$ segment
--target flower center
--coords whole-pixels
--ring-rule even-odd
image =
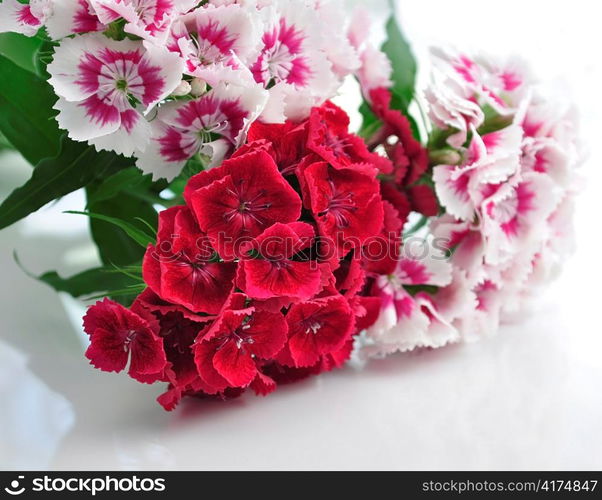
[[[315,335],[321,329],[322,325],[319,321],[312,317],[310,317],[302,321],[302,328],[305,332],[307,334],[311,333]]]
[[[331,187],[333,193],[328,205],[327,211],[318,214],[323,216],[327,213],[334,217],[336,226],[339,228],[345,228],[349,227],[350,223],[348,216],[351,213],[355,212],[357,209],[353,201],[353,193],[338,193],[332,181],[330,181]]]
[[[133,330],[129,330],[126,334],[123,345],[123,348],[125,352],[129,352],[132,343],[135,339],[137,331]]]
[[[261,189],[253,196],[249,198],[249,193],[244,192],[242,188],[242,180],[238,190],[227,189],[228,195],[234,197],[236,201],[231,209],[224,212],[224,220],[229,223],[238,220],[241,224],[244,230],[248,230],[248,224],[252,221],[262,226],[266,223],[265,218],[261,216],[261,212],[271,208],[272,203],[263,201],[266,194],[265,190]]]
[[[117,90],[124,92],[127,92],[128,86],[128,84],[126,80],[124,79],[118,79],[115,84]]]
[[[350,146],[349,138],[340,137],[335,135],[328,129],[324,138],[325,145],[331,149],[336,158],[346,155],[346,148]]]

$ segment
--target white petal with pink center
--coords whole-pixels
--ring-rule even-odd
[[[359,353],[360,358],[381,357],[397,352],[404,352],[413,350],[417,348],[438,348],[450,343],[460,340],[459,331],[446,319],[440,314],[430,296],[420,293],[414,297],[402,288],[389,295],[386,290],[381,293],[382,305],[382,310],[377,322],[361,335],[356,346]]]
[[[34,36],[43,25],[52,11],[52,0],[32,0],[27,4],[20,3],[16,0],[4,0],[0,5],[0,33],[5,32],[14,32],[23,34],[27,36]]]
[[[305,101],[310,101],[310,106],[301,106],[303,110],[322,103],[333,96],[340,83],[334,72],[325,52],[322,48],[322,39],[319,29],[320,21],[315,10],[302,0],[280,1],[260,10],[263,31],[261,35],[261,47],[258,57],[249,65],[255,80],[269,90],[271,103],[268,103],[269,117],[262,117],[267,121],[281,121],[285,118],[299,119],[304,116],[291,116],[301,112],[294,102],[301,91]]]
[[[177,55],[170,53],[165,49],[129,40],[115,41],[98,34],[88,34],[63,40],[55,52],[54,61],[47,67],[51,77],[49,81],[60,98],[55,107],[59,112],[57,119],[60,127],[68,131],[69,137],[78,141],[90,141],[99,149],[112,150],[125,155],[131,155],[136,151],[145,148],[150,138],[150,130],[142,115],[169,95],[180,84],[183,65]],[[115,140],[110,140],[107,136],[112,136]]]
[[[415,238],[409,237],[404,242],[398,262],[396,270],[388,279],[394,281],[400,285],[418,285],[447,286],[451,281],[452,268],[442,248],[435,248],[433,239]]]
[[[203,8],[199,8],[177,20],[172,27],[169,39],[169,49],[180,53],[186,62],[186,71],[189,75],[200,77],[207,80],[203,70],[214,65],[219,65],[235,69],[248,63],[256,58],[259,50],[260,36],[259,15],[254,8],[243,9],[239,4],[219,7],[207,6]],[[218,85],[216,81],[210,84]]]
[[[49,35],[54,40],[59,40],[69,35],[90,32],[103,31],[106,27],[98,18],[91,6],[89,0],[53,0],[53,6],[52,13],[46,21],[45,25]]]
[[[492,194],[485,199],[480,210],[482,218],[482,224],[481,228],[486,242],[485,262],[492,265],[499,265],[513,258],[517,252],[532,241],[542,241],[542,231],[546,230],[545,222],[560,201],[560,191],[548,175],[533,172],[527,173],[513,181],[493,188]]]
[[[152,129],[152,140],[146,151],[140,154],[137,164],[139,168],[145,172],[153,174],[154,178],[165,178],[170,180],[177,176],[188,160],[198,153],[214,155],[218,158],[224,156],[226,140],[231,148],[239,146],[244,140],[249,127],[263,109],[267,98],[267,92],[257,85],[249,88],[222,84],[195,100],[170,102],[159,107],[158,113],[150,122]]]
[[[522,130],[519,126],[513,125],[501,130],[480,136],[472,129],[473,137],[470,144],[465,153],[465,160],[463,164],[458,166],[450,165],[438,165],[433,170],[433,178],[437,195],[440,201],[449,213],[462,220],[470,220],[474,218],[476,208],[483,198],[481,185],[487,183],[493,183],[505,181],[519,170],[521,153]]]
[[[417,347],[439,347],[458,338],[458,333],[448,320],[440,312],[436,303],[427,294],[419,293],[414,297],[406,290],[405,286],[428,285],[442,287],[439,293],[452,283],[452,267],[447,260],[444,252],[434,246],[432,241],[417,238],[406,240],[396,270],[391,275],[378,277],[375,286],[382,301],[380,315],[377,321],[364,335],[366,342],[360,347],[361,357],[382,356],[393,352],[411,350]]]

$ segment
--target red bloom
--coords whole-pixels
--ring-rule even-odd
[[[368,328],[374,324],[380,315],[382,300],[380,297],[366,296],[358,296],[355,298],[356,320],[356,331],[359,332]]]
[[[176,206],[160,213],[157,245],[148,248],[143,261],[143,276],[145,281],[152,290],[164,300],[184,307],[192,311],[214,314],[220,311],[224,302],[231,291],[237,264],[217,261],[215,253],[206,236],[199,229],[190,211],[185,206]]]
[[[439,204],[436,195],[431,187],[427,185],[420,184],[408,187],[408,197],[414,210],[426,216],[436,216],[439,212]]]
[[[90,360],[92,365],[104,371],[120,372],[125,369],[129,362],[129,376],[147,382],[160,379],[166,366],[166,357],[161,339],[155,332],[148,321],[136,313],[109,299],[105,298],[89,308],[84,318],[84,329],[90,337],[91,343],[86,352],[86,357]]]
[[[356,165],[346,168],[335,169],[323,162],[312,164],[299,173],[303,178],[310,197],[310,206],[318,225],[320,235],[327,239],[326,244],[333,244],[339,256],[346,254],[350,249],[360,248],[369,237],[376,235],[381,231],[383,224],[383,207],[379,189],[379,184],[372,172],[361,165]]]
[[[362,251],[364,259],[364,267],[366,271],[379,274],[389,274],[395,271],[400,254],[402,240],[401,236],[404,220],[401,219],[398,212],[391,203],[383,200],[384,216],[384,222],[383,229],[377,237],[371,238],[367,241]]]
[[[385,88],[378,88],[371,91],[370,96],[373,110],[375,114],[384,124],[384,128],[379,132],[379,136],[385,139],[390,136],[396,136],[399,140],[389,153],[396,169],[400,169],[402,174],[397,173],[398,181],[403,185],[411,184],[417,181],[426,171],[428,167],[428,151],[414,138],[409,120],[398,110],[391,109],[391,92]]]
[[[308,300],[317,293],[321,285],[321,273],[316,261],[294,259],[294,256],[311,245],[314,237],[314,230],[308,223],[296,222],[288,225],[277,223],[266,230],[257,238],[251,247],[258,254],[258,258],[248,258],[242,261],[241,270],[244,274],[244,284],[240,285],[250,298],[267,299],[277,297],[288,297],[295,300]]]
[[[370,152],[361,138],[348,132],[349,124],[349,118],[345,112],[331,102],[326,102],[322,107],[312,109],[309,121],[309,134],[307,146],[312,151],[335,168],[343,168],[356,163],[364,163],[372,165],[383,172],[390,172],[392,168],[390,161],[375,153]]]
[[[282,313],[272,313],[265,311],[255,311],[253,307],[236,310],[224,310],[218,319],[200,335],[194,347],[196,365],[201,378],[209,385],[218,390],[224,390],[227,386],[236,387],[247,387],[257,376],[261,360],[268,360],[277,355],[286,342],[288,328]]]
[[[276,222],[286,223],[295,221],[300,217],[301,199],[279,172],[271,156],[264,151],[257,151],[233,158],[223,163],[221,167],[202,172],[190,179],[185,192],[186,199],[195,214],[200,226],[207,234],[222,258],[230,260],[240,256],[243,243],[250,241]]]
[[[284,364],[288,364],[287,357],[291,360],[294,367],[310,367],[319,362],[322,356],[335,353],[349,340],[354,328],[354,315],[346,299],[342,296],[338,295],[295,304],[291,307],[286,316],[288,326],[289,338],[286,349],[278,359]]]
[[[250,149],[257,146],[262,147],[261,144],[270,144],[267,148],[268,153],[272,156],[280,171],[284,175],[291,175],[300,161],[310,152],[306,147],[308,133],[307,130],[307,121],[300,124],[288,121],[283,124],[265,124],[259,121],[255,121],[251,127],[247,137],[248,143],[247,147]],[[244,151],[245,145],[233,156],[238,156]]]

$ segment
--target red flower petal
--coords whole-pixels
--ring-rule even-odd
[[[245,334],[252,339],[252,343],[248,347],[249,351],[258,358],[269,359],[277,355],[286,343],[288,335],[288,326],[284,316],[280,313],[273,313],[266,311],[257,311],[252,316]]]
[[[348,132],[349,119],[346,113],[331,102],[326,102],[322,107],[312,109],[309,121],[309,127],[308,148],[335,168],[344,168],[357,163],[369,163],[385,172],[391,171],[392,167],[389,160],[375,153],[371,153],[361,138]]]
[[[244,279],[238,284],[250,297],[258,299],[267,299],[281,297],[287,297],[299,300],[306,300],[314,296],[321,286],[320,269],[315,261],[296,261],[291,258],[310,245],[313,239],[314,233],[313,229],[308,223],[296,222],[288,225],[277,223],[266,230],[256,239],[252,246],[260,255],[256,258],[246,260],[241,263],[241,269],[244,273]]]
[[[325,163],[315,163],[305,169],[305,176],[311,200],[311,209],[317,221],[320,234],[337,249],[339,255],[343,255],[353,248],[360,248],[367,238],[379,234],[383,226],[384,213],[377,178],[360,165],[336,170],[330,167]]]
[[[289,327],[289,339],[288,346],[292,357],[295,362],[295,366],[300,367],[310,366],[317,362],[322,355],[331,353],[341,348],[351,335],[354,327],[354,315],[346,299],[340,295],[327,298],[293,305],[286,316]]]
[[[221,392],[228,386],[228,382],[215,368],[213,364],[213,358],[215,354],[216,345],[212,342],[200,342],[194,345],[194,359],[199,375],[206,384],[213,388],[213,393]]]
[[[160,377],[166,365],[166,359],[162,339],[155,334],[147,321],[137,314],[115,302],[105,299],[90,307],[84,319],[84,328],[90,336],[91,343],[85,354],[95,367],[105,371],[122,371],[126,366],[131,355],[129,374],[135,378],[155,374]]]
[[[213,358],[213,365],[218,373],[222,376],[234,387],[244,387],[250,384],[257,374],[257,370],[256,365],[248,351],[238,348],[235,342],[228,342],[216,352]]]
[[[207,237],[202,233],[188,208],[183,206],[171,208],[160,213],[157,245],[148,248],[143,261],[143,277],[150,288],[164,300],[181,306],[192,311],[213,314],[218,313],[232,289],[236,268],[234,263],[212,262],[214,252]]]
[[[276,382],[270,377],[264,374],[260,371],[258,371],[256,377],[250,385],[251,389],[253,389],[256,394],[259,395],[265,396],[277,389],[276,388]]]
[[[240,255],[244,240],[249,241],[276,222],[294,222],[300,217],[301,199],[279,172],[272,158],[262,150],[226,161],[221,167],[197,174],[193,185],[202,187],[188,193],[189,201],[201,228],[206,232],[222,258],[231,260]]]

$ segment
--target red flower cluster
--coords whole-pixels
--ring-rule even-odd
[[[249,387],[262,396],[274,390],[277,384],[341,366],[351,354],[354,335],[374,322],[380,307],[379,298],[366,296],[370,280],[378,273],[392,272],[403,226],[410,206],[399,171],[405,167],[414,180],[420,169],[414,151],[407,166],[400,165],[399,150],[387,158],[371,151],[359,137],[348,132],[349,117],[331,102],[314,110],[305,122],[270,125],[254,123],[246,143],[219,167],[202,172],[189,180],[184,195],[186,204],[160,212],[157,242],[148,248],[143,263],[143,278],[148,287],[129,309],[107,299],[89,308],[83,324],[92,342],[86,354],[94,366],[107,371],[123,371],[129,363],[129,375],[145,384],[164,380],[170,387],[158,400],[167,409],[172,410],[184,395],[233,397]],[[381,105],[382,116],[388,128],[397,126]]]

